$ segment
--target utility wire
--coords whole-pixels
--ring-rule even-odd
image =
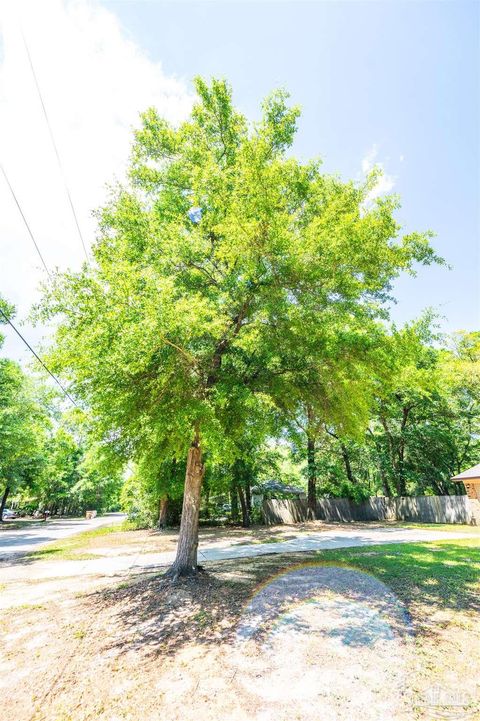
[[[4,168],[3,164],[0,163],[0,167],[3,175],[8,186],[19,211],[29,234],[32,240],[38,254],[48,275],[51,276],[50,272],[48,268],[37,243],[31,229],[23,212],[20,204],[15,193]]]
[[[34,80],[46,122],[52,144],[57,160],[60,172],[64,185],[65,190],[74,219],[75,223],[82,245],[87,262],[89,262],[89,257],[79,223],[68,185],[58,149],[55,140],[52,128],[49,119],[33,63],[25,36],[22,30],[22,36]]]
[[[2,309],[0,306],[0,313],[8,324],[9,324],[42,366],[52,378],[55,382],[60,388],[64,394],[68,399],[74,406],[79,407],[78,405],[70,395],[62,384],[59,380],[41,359],[36,352],[20,332]]]

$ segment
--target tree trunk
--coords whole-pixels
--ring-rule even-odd
[[[397,495],[400,497],[404,497],[407,495],[405,478],[404,476],[403,463],[400,459],[399,464],[399,468],[397,480],[396,484],[397,490]]]
[[[346,445],[340,442],[342,456],[344,461],[346,472],[347,477],[350,482],[354,484],[356,481],[351,466],[349,454]]]
[[[315,451],[315,440],[311,436],[307,436],[307,465],[308,487],[307,499],[308,509],[308,517],[312,520],[314,520],[316,516],[316,485],[317,479],[316,474]]]
[[[246,528],[250,527],[250,517],[244,490],[240,484],[238,484],[237,488],[241,506],[242,514],[242,527]]]
[[[6,504],[7,499],[10,491],[10,487],[7,485],[5,488],[0,504],[0,522],[3,522],[3,515]]]
[[[402,438],[399,447],[398,453],[397,476],[396,483],[398,496],[402,497],[407,495],[406,492],[405,467],[405,449],[403,437]]]
[[[168,496],[164,496],[160,498],[159,504],[158,525],[158,529],[165,529],[167,524],[167,520],[168,502],[169,501]]]
[[[252,510],[251,488],[250,478],[246,477],[245,480],[245,496],[247,509],[249,514],[251,514]]]
[[[398,496],[403,497],[407,495],[406,491],[405,468],[405,452],[404,441],[402,437],[400,444],[398,452],[397,473],[396,483]]]
[[[381,461],[379,461],[379,466],[378,466],[380,477],[382,484],[384,493],[386,497],[392,497],[393,495],[388,481],[384,470],[381,464]]]
[[[166,574],[173,579],[183,576],[195,574],[197,570],[198,531],[201,487],[205,469],[202,460],[202,455],[198,432],[188,452],[185,480],[183,504],[180,528],[175,561]]]

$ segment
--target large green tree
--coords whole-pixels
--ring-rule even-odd
[[[142,117],[142,127],[136,132],[128,183],[114,190],[110,203],[98,213],[100,235],[93,251],[95,262],[80,272],[61,275],[47,293],[43,307],[46,317],[60,316],[55,345],[50,355],[50,363],[70,381],[72,392],[91,406],[100,437],[114,446],[120,458],[140,458],[148,447],[162,448],[166,458],[186,458],[183,510],[176,559],[170,573],[175,576],[197,571],[198,519],[205,453],[213,462],[218,455],[233,463],[253,407],[269,406],[304,379],[306,370],[314,376],[342,333],[355,332],[361,342],[360,327],[365,324],[364,342],[368,342],[368,325],[380,312],[393,278],[417,261],[428,263],[435,259],[427,235],[414,233],[402,237],[393,215],[398,201],[392,197],[369,203],[373,176],[362,186],[322,174],[319,161],[301,163],[290,156],[299,110],[288,106],[286,93],[276,92],[265,101],[260,121],[252,125],[234,107],[226,82],[195,80],[198,97],[188,121],[174,129],[151,108]]]
[[[3,514],[9,495],[23,486],[31,485],[43,466],[43,457],[42,448],[50,423],[42,389],[30,379],[17,363],[3,357],[0,361],[0,521],[3,521]],[[0,297],[0,323],[4,323],[14,315],[14,307]],[[3,343],[4,337],[0,333],[0,347]]]

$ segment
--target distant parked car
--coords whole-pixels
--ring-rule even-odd
[[[17,514],[13,511],[10,509],[5,508],[3,512],[3,519],[15,519],[17,516]]]

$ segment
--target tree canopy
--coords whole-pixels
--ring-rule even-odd
[[[187,460],[181,532],[173,575],[195,571],[199,501],[205,464],[221,457],[234,462],[253,422],[273,408],[287,408],[295,398],[308,400],[326,424],[349,416],[339,412],[355,394],[361,405],[362,383],[369,362],[381,366],[378,354],[392,281],[402,272],[414,273],[414,264],[437,261],[428,233],[402,234],[394,215],[399,200],[392,196],[371,201],[370,193],[378,178],[374,171],[364,183],[345,182],[322,172],[319,160],[300,162],[290,154],[300,110],[289,105],[287,93],[277,90],[263,103],[261,121],[252,124],[233,107],[231,89],[224,81],[196,79],[197,99],[189,120],[173,128],[152,108],[143,114],[141,128],[135,132],[128,182],[114,189],[109,203],[98,212],[99,236],[93,250],[94,262],[77,273],[59,274],[46,292],[42,316],[60,318],[49,362],[70,381],[72,391],[91,409],[99,444],[113,448],[119,461],[137,460],[156,448],[159,466],[165,459]]]

